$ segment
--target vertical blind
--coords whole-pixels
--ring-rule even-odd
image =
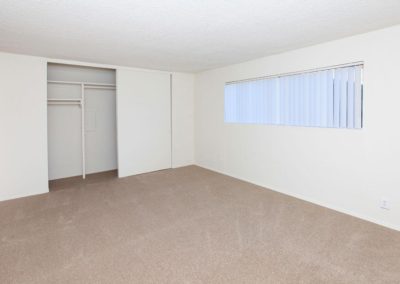
[[[277,77],[240,81],[225,84],[225,122],[232,123],[273,124],[299,126],[342,128],[362,128],[362,107],[363,101],[362,78],[362,65],[351,66]]]

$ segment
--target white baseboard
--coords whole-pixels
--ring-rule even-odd
[[[42,190],[33,192],[31,192],[28,194],[21,194],[7,195],[1,196],[0,194],[0,202],[3,201],[15,199],[20,198],[32,196],[41,194],[48,193],[49,191],[48,187],[46,190]]]
[[[369,216],[362,215],[347,209],[342,208],[313,199],[312,198],[279,189],[272,189],[266,186],[239,176],[235,176],[229,173],[200,164],[196,164],[197,166],[228,176],[247,182],[251,183],[269,190],[275,191],[292,197],[318,205],[324,207],[358,218],[376,224],[398,231],[400,231],[400,226],[396,226],[396,225],[378,220]]]

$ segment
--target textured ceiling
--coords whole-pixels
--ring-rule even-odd
[[[193,72],[222,66],[343,37],[400,23],[400,0],[194,0],[45,0],[0,0],[0,51],[20,53],[56,58],[175,71],[188,71]]]

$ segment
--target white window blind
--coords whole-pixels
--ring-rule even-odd
[[[351,66],[277,77],[250,80],[227,83],[225,87],[225,122],[232,123],[272,124],[300,126],[344,128],[362,128],[362,107],[363,101],[362,78],[362,65]]]

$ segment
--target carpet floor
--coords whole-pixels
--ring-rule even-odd
[[[111,175],[89,177],[84,183],[73,180],[53,183],[51,193],[0,202],[0,283],[364,283],[400,283],[400,233],[353,217],[195,166],[178,168],[119,179]]]

